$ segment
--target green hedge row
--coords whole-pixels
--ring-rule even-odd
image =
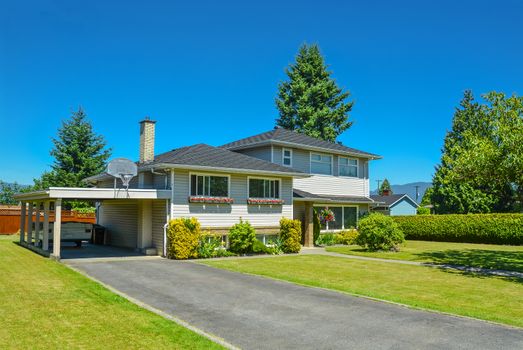
[[[447,215],[427,215],[405,216],[397,216],[393,217],[398,224],[405,235],[406,239],[436,241],[478,243],[519,245],[523,245],[523,214],[449,214]]]

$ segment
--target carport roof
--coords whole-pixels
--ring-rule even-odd
[[[24,193],[19,193],[15,195],[15,199],[22,201],[52,199],[90,199],[94,200],[111,199],[167,199],[171,197],[171,190],[143,189],[131,189],[127,190],[123,189],[103,188],[88,188],[50,187],[49,189]]]

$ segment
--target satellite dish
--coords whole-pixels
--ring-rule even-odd
[[[128,159],[124,158],[117,158],[112,160],[108,163],[106,172],[110,175],[116,178],[120,178],[124,187],[128,190],[131,179],[137,175],[138,171],[137,165],[132,161]]]

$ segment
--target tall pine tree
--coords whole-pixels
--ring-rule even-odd
[[[111,153],[111,149],[106,148],[106,142],[103,136],[96,134],[93,130],[92,126],[83,109],[79,107],[78,111],[72,113],[70,119],[62,122],[62,126],[58,130],[57,138],[52,139],[54,146],[50,153],[54,158],[54,162],[52,166],[52,170],[43,174],[40,179],[35,179],[35,188],[45,188],[53,186],[74,187],[85,187],[86,185],[82,180],[86,178],[103,172],[107,161]]]
[[[354,102],[347,100],[350,94],[347,90],[345,93],[331,76],[332,72],[328,71],[318,45],[304,45],[299,50],[295,63],[291,65],[285,70],[289,80],[280,83],[278,96],[276,102],[280,117],[276,120],[276,124],[286,129],[297,131],[319,139],[335,142],[338,136],[353,125],[348,119]]]

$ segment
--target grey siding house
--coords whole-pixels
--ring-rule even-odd
[[[323,227],[323,231],[335,231],[357,226],[358,216],[367,211],[374,202],[369,195],[369,161],[381,158],[376,155],[283,129],[276,129],[217,147],[201,144],[178,148],[161,154],[154,153],[156,122],[146,119],[140,122],[140,156],[137,162],[138,174],[130,182],[128,188],[124,188],[121,182],[106,172],[86,179],[92,188],[51,188],[46,191],[20,194],[18,198],[28,213],[52,203],[59,210],[62,199],[88,199],[97,201],[97,222],[108,230],[106,243],[114,246],[132,248],[139,251],[164,255],[166,244],[165,228],[170,219],[195,216],[200,222],[203,229],[226,235],[230,227],[242,219],[250,222],[261,236],[278,233],[280,218],[299,218],[303,224],[303,243],[307,246],[313,245],[312,238],[313,209],[331,208],[337,218]],[[54,223],[54,239],[60,241],[60,221]],[[22,240],[32,241],[33,232],[27,229],[27,239],[23,230]],[[54,245],[52,255],[59,258],[60,246]],[[41,236],[39,231],[34,234]]]

